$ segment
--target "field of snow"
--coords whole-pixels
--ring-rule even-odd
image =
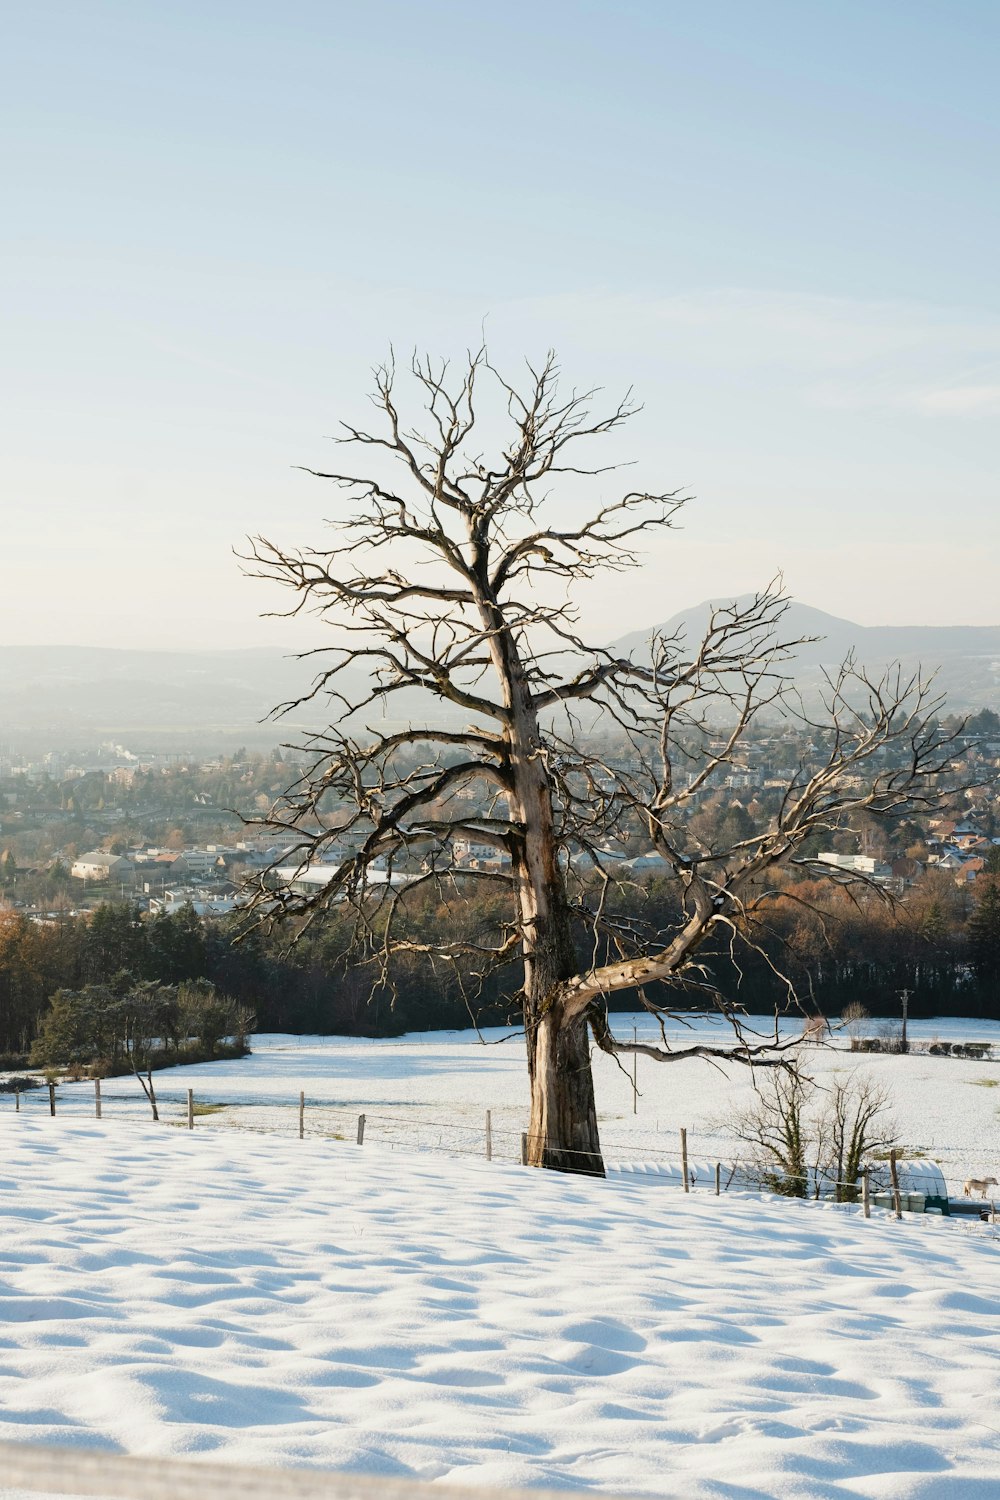
[[[83,1120],[4,1110],[0,1119],[0,1438],[255,1463],[314,1465],[475,1484],[565,1487],[714,1500],[855,1496],[936,1500],[997,1496],[1000,1459],[1000,1245],[989,1226],[926,1216],[864,1220],[856,1210],[735,1195],[683,1194],[642,1179],[590,1180],[349,1143]]]
[[[184,1114],[186,1088],[194,1088],[198,1104],[225,1106],[198,1118],[198,1129],[240,1126],[296,1136],[298,1091],[306,1092],[306,1132],[355,1139],[358,1113],[366,1113],[365,1143],[483,1155],[485,1109],[491,1109],[495,1157],[516,1162],[529,1111],[523,1036],[499,1031],[484,1032],[486,1046],[469,1031],[412,1034],[391,1040],[266,1035],[253,1038],[253,1055],[241,1060],[165,1071],[154,1076],[165,1116],[176,1121]],[[837,1072],[876,1078],[891,1090],[905,1153],[937,1160],[957,1195],[966,1176],[1000,1176],[1000,1063],[911,1055],[850,1054],[841,1047],[804,1047],[804,1068],[821,1085]],[[609,1161],[679,1169],[678,1129],[687,1127],[691,1160],[706,1181],[716,1161],[729,1162],[739,1152],[727,1124],[729,1115],[752,1098],[753,1077],[738,1064],[720,1068],[700,1059],[666,1067],[639,1056],[635,1065],[639,1093],[634,1114],[630,1059],[622,1066],[598,1052],[594,1064],[601,1134]],[[1000,1042],[1000,1023],[947,1019],[912,1023],[911,1037]],[[119,1077],[103,1083],[105,1120],[149,1118],[136,1080]],[[95,1107],[92,1083],[59,1085],[58,1112],[92,1116]],[[721,1043],[727,1031],[704,1018],[695,1018],[690,1029],[673,1028],[671,1042],[708,1038]],[[648,1015],[614,1018],[620,1034],[653,1037]],[[48,1113],[47,1092],[23,1097],[23,1110]],[[12,1097],[0,1095],[0,1115],[15,1107]],[[790,1034],[801,1030],[801,1022],[783,1027]]]

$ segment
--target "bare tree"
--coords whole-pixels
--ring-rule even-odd
[[[583,641],[573,606],[572,587],[602,571],[636,567],[641,540],[671,527],[684,498],[676,492],[629,491],[563,526],[547,520],[553,487],[573,488],[562,511],[581,516],[580,491],[609,468],[586,464],[585,449],[626,422],[634,410],[628,400],[595,417],[595,391],[562,393],[553,356],[515,385],[498,372],[481,349],[457,371],[416,358],[409,369],[423,414],[420,430],[401,416],[394,363],[375,370],[376,432],[345,424],[339,441],[367,457],[360,473],[350,466],[312,472],[341,490],[345,509],[325,547],[296,550],[257,536],[247,559],[253,572],[295,592],[289,615],[312,611],[337,629],[339,643],[320,648],[310,700],[327,695],[340,724],[294,748],[311,756],[305,773],[272,808],[266,826],[295,840],[291,860],[305,866],[350,841],[324,882],[306,891],[265,871],[254,894],[251,922],[291,920],[297,931],[335,903],[350,903],[357,914],[357,950],[389,963],[402,950],[456,963],[470,987],[498,965],[517,962],[531,1086],[530,1161],[567,1170],[603,1172],[591,1070],[590,1041],[614,1056],[636,1051],[664,1064],[699,1055],[757,1066],[789,1063],[776,1021],[763,1036],[747,1031],[736,997],[719,992],[704,957],[713,947],[754,945],[772,899],[771,873],[852,813],[896,813],[926,799],[947,757],[947,739],[931,723],[928,684],[893,673],[872,681],[850,660],[828,680],[823,718],[811,718],[789,689],[786,667],[798,643],[782,634],[787,598],[775,585],[746,602],[714,610],[700,641],[655,637],[648,652],[626,657]],[[693,836],[686,821],[701,793],[739,759],[739,741],[762,712],[796,717],[824,745],[820,764],[791,770],[780,808],[765,827],[718,849]],[[494,943],[419,944],[399,927],[408,900],[429,881],[459,889],[470,881],[501,881],[511,895],[509,920]],[[649,930],[613,915],[614,862],[607,853],[638,832],[677,887],[677,920],[666,930]],[[671,993],[711,1004],[732,1027],[729,1041],[674,1046],[665,1034]],[[607,997],[629,991],[661,1023],[656,1043],[618,1038],[608,1017]],[[629,752],[616,758],[598,753],[580,715],[613,727]],[[455,849],[464,840],[497,851],[496,867],[464,872]],[[499,422],[507,433],[486,458],[477,445]],[[408,705],[401,728],[384,720],[400,700]],[[427,701],[426,717],[414,723],[413,692]],[[365,710],[378,708],[382,727],[364,728]],[[906,754],[881,759],[893,744]]]
[[[176,1024],[171,1015],[176,1009],[176,989],[153,982],[142,982],[131,989],[121,1002],[126,1052],[133,1074],[141,1086],[150,1106],[153,1120],[159,1122],[158,1102],[153,1078],[154,1063],[157,1052],[162,1052],[164,1038],[171,1026]]]
[[[852,1000],[845,1005],[841,1014],[841,1020],[848,1033],[852,1051],[859,1050],[859,1044],[865,1028],[865,1023],[870,1020],[870,1012],[862,1003],[856,1000]]]
[[[798,1071],[783,1070],[767,1079],[750,1105],[737,1113],[729,1123],[737,1139],[750,1148],[750,1157],[742,1166],[743,1176],[762,1188],[783,1196],[803,1198],[808,1196],[810,1180],[815,1175],[810,1169],[810,1132],[806,1117],[811,1090],[807,1081]]]
[[[820,1122],[820,1134],[826,1143],[826,1172],[833,1185],[835,1199],[839,1202],[857,1202],[858,1184],[866,1157],[874,1151],[884,1152],[897,1143],[899,1136],[898,1125],[891,1112],[891,1097],[888,1090],[873,1079],[862,1074],[834,1079],[824,1119]]]
[[[859,1181],[867,1156],[885,1150],[898,1141],[898,1127],[892,1115],[890,1092],[872,1079],[856,1073],[836,1078],[824,1089],[798,1071],[780,1071],[760,1086],[753,1101],[727,1122],[738,1140],[750,1147],[750,1158],[742,1165],[743,1176],[777,1195],[796,1197],[816,1196],[828,1191],[836,1202],[857,1202]]]

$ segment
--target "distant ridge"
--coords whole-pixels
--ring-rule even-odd
[[[268,717],[276,705],[304,694],[324,662],[320,656],[297,661],[294,654],[277,647],[193,651],[67,646],[0,646],[0,743],[23,749],[93,746],[100,741],[121,740],[131,748],[223,748],[241,743],[259,747],[298,738],[305,727],[322,728],[341,710],[322,699],[275,721]],[[785,635],[823,637],[799,649],[794,675],[804,692],[820,684],[823,668],[837,664],[852,650],[859,661],[875,671],[898,659],[906,671],[938,669],[937,683],[950,709],[962,712],[983,707],[1000,708],[1000,626],[862,626],[797,602],[790,605],[783,624]],[[712,604],[705,601],[654,626],[624,635],[611,644],[616,652],[641,655],[655,629],[669,635],[682,628],[692,640],[702,633]],[[410,691],[365,711],[364,722],[386,724],[427,719],[427,703]],[[359,669],[344,675],[340,686],[350,696],[363,696],[369,684],[365,674]],[[468,716],[441,705],[430,719],[440,724]]]
[[[0,646],[0,744],[22,750],[91,748],[104,741],[121,741],[130,749],[196,750],[232,748],[241,743],[257,749],[300,739],[306,729],[322,729],[343,710],[322,697],[273,720],[275,706],[303,696],[325,664],[320,655],[298,660],[293,653],[276,647],[190,651],[66,646]],[[377,704],[368,709],[364,722],[396,720],[418,711],[414,696],[401,694],[384,709]],[[342,675],[339,688],[349,696],[363,697],[368,691],[368,674],[355,669]]]
[[[278,743],[309,717],[301,712],[283,723],[262,723],[275,705],[305,691],[318,666],[299,663],[279,648],[251,648],[242,650],[160,651],[72,646],[0,646],[0,742],[62,748],[121,738],[132,748],[173,747],[195,748],[242,741],[259,746]]]
[[[798,648],[794,678],[803,691],[821,682],[822,669],[837,665],[852,651],[859,663],[876,672],[897,660],[908,673],[921,667],[925,672],[937,671],[936,684],[947,700],[947,708],[962,712],[985,707],[1000,708],[1000,626],[863,626],[798,602],[791,603],[782,621],[781,634],[787,637],[821,637]],[[705,629],[712,607],[732,603],[732,598],[710,600],[675,614],[661,624],[627,634],[611,643],[611,649],[624,654],[644,652],[654,631],[669,635],[684,629],[688,640],[698,640]],[[735,602],[748,604],[753,596],[742,595]]]

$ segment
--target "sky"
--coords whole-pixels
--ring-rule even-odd
[[[595,582],[581,601],[585,626],[599,640],[653,624],[702,599],[745,592],[781,572],[797,599],[862,623],[998,624],[1000,329],[997,63],[1000,11],[993,0],[704,0],[504,0],[391,0],[364,5],[333,0],[171,0],[16,0],[4,7],[0,395],[0,642],[184,648],[312,644],[321,624],[260,617],[284,604],[278,592],[243,575],[233,550],[255,531],[289,544],[319,544],[344,498],[296,466],[330,464],[337,421],[366,419],[371,367],[394,345],[458,358],[485,331],[493,358],[509,371],[555,347],[568,384],[634,391],[643,408],[608,450],[634,466],[605,486],[689,492],[682,529],[652,543],[642,572]]]

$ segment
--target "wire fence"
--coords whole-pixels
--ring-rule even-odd
[[[997,1185],[992,1175],[976,1175],[956,1161],[900,1161],[895,1189],[889,1160],[869,1160],[857,1179],[847,1179],[828,1167],[814,1166],[797,1178],[783,1172],[778,1165],[735,1155],[733,1137],[706,1130],[690,1141],[683,1127],[672,1138],[660,1132],[651,1137],[615,1139],[613,1131],[603,1130],[601,1156],[568,1147],[551,1156],[532,1151],[536,1143],[515,1109],[485,1110],[480,1122],[434,1118],[415,1105],[404,1114],[373,1112],[350,1103],[299,1093],[297,1100],[275,1096],[248,1099],[153,1087],[159,1123],[179,1129],[227,1129],[270,1137],[296,1137],[410,1152],[417,1151],[525,1165],[542,1156],[542,1163],[637,1180],[649,1179],[690,1192],[724,1193],[768,1190],[792,1197],[832,1199],[853,1204],[870,1194],[877,1207],[977,1213],[996,1222],[996,1206],[989,1190]],[[141,1091],[124,1089],[120,1080],[67,1082],[0,1094],[0,1107],[37,1116],[64,1116],[125,1122],[152,1118],[152,1103]]]

